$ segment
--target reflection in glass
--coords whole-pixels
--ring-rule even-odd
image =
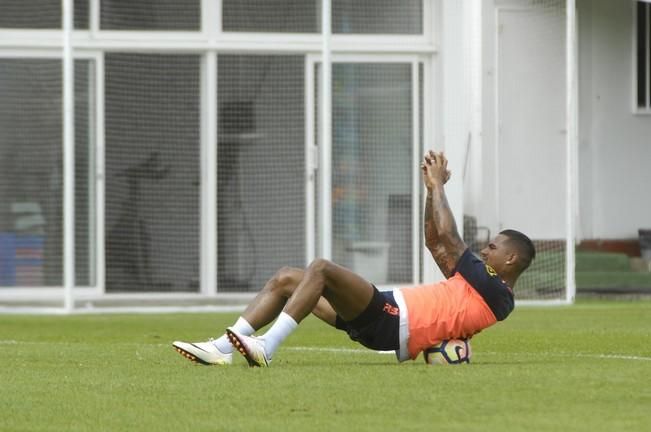
[[[62,285],[63,231],[62,99],[62,86],[61,61],[57,59],[0,59],[0,173],[0,286],[37,287]],[[94,283],[93,273],[94,255],[89,251],[94,249],[94,234],[90,232],[90,220],[94,217],[93,168],[89,150],[93,142],[90,135],[89,116],[92,82],[89,75],[90,63],[85,60],[77,60],[75,77],[76,175],[76,279],[78,285],[90,285]]]
[[[407,282],[412,280],[411,198],[412,158],[412,135],[411,66],[403,64],[333,64],[332,202],[333,208],[333,257],[336,262],[346,265],[375,283]]]
[[[304,57],[299,56],[220,55],[218,59],[218,127],[217,170],[218,184],[217,191],[218,233],[217,258],[218,292],[258,291],[277,269],[283,266],[303,267],[305,263],[305,159]]]
[[[200,227],[199,206],[200,184],[199,140],[200,128],[199,103],[199,55],[131,54],[114,53],[106,55],[106,291],[184,291],[197,292],[199,288],[199,237]]]

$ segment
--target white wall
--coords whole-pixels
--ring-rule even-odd
[[[440,13],[441,53],[438,62],[438,94],[441,113],[441,119],[434,147],[436,151],[445,150],[452,176],[446,187],[446,191],[450,205],[455,216],[459,230],[463,228],[462,218],[464,205],[463,200],[464,181],[463,176],[468,138],[472,130],[472,111],[471,94],[473,78],[471,63],[470,36],[468,31],[471,27],[471,10],[469,1],[442,0]]]
[[[580,227],[584,238],[604,239],[625,238],[637,238],[637,228],[651,227],[651,115],[635,115],[632,110],[633,102],[632,68],[633,42],[633,1],[591,0],[578,0],[579,28],[580,138]]]
[[[576,234],[583,239],[636,239],[638,228],[651,228],[651,115],[634,114],[633,109],[633,0],[578,0],[579,62],[579,127],[579,220]],[[536,8],[552,5],[551,1],[542,3],[531,0],[487,0],[481,2],[482,30],[481,84],[480,97],[482,109],[480,128],[481,151],[471,152],[472,164],[480,160],[482,184],[466,181],[466,196],[465,210],[477,216],[479,224],[488,226],[493,231],[502,228],[505,197],[499,196],[496,178],[497,103],[496,80],[498,76],[496,7]],[[545,198],[529,202],[524,208],[528,214],[544,215],[550,206],[565,205],[563,199],[554,199],[554,203]],[[544,238],[553,237],[554,232],[541,232]],[[523,55],[538,55],[537,49],[533,49]],[[565,174],[560,166],[557,172],[558,179]],[[556,39],[551,32],[549,38],[550,44]],[[515,218],[527,218],[525,212]],[[540,226],[544,221],[530,221]],[[536,194],[544,192],[542,187]]]
[[[481,101],[482,118],[479,124],[482,150],[471,153],[474,166],[481,166],[481,183],[467,182],[466,186],[474,187],[475,206],[465,205],[466,210],[476,217],[479,225],[488,227],[493,235],[500,230],[509,228],[521,230],[535,239],[561,239],[565,237],[566,174],[565,165],[565,39],[564,0],[550,0],[543,3],[531,0],[492,0],[482,2],[481,21],[481,90],[477,94]]]
[[[430,76],[433,94],[431,111],[429,117],[424,117],[424,122],[432,128],[433,136],[426,136],[424,142],[424,150],[444,151],[448,160],[448,167],[452,172],[451,180],[446,184],[446,195],[460,234],[463,230],[464,198],[464,184],[463,175],[467,138],[472,128],[471,96],[472,67],[470,66],[467,45],[471,36],[468,30],[472,26],[471,15],[472,7],[478,0],[438,0],[433,2],[432,27],[434,31],[434,42],[438,49],[437,53],[433,58],[433,65]],[[423,247],[423,282],[431,282],[443,279],[443,275],[433,262],[430,253]]]

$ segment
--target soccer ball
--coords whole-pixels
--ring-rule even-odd
[[[436,345],[424,350],[424,359],[426,363],[430,365],[447,364],[456,364],[469,363],[472,353],[470,343],[468,339],[452,339],[450,340],[445,340]]]

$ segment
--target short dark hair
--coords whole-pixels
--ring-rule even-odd
[[[522,272],[528,268],[535,257],[536,253],[535,246],[529,237],[516,230],[508,229],[500,232],[499,234],[506,236],[509,240],[517,249],[519,258],[521,258],[520,263],[520,272]]]

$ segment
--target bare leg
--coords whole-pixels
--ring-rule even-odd
[[[283,309],[303,278],[305,271],[297,268],[283,267],[268,281],[263,288],[254,299],[247,307],[242,316],[255,330],[260,329],[275,319]],[[335,326],[336,320],[336,312],[330,304],[325,298],[321,298],[313,309],[314,315],[331,326]]]
[[[268,366],[278,346],[297,328],[298,324],[309,314],[313,312],[321,319],[331,325],[335,325],[337,314],[345,321],[352,321],[365,311],[374,296],[374,287],[360,276],[345,268],[323,259],[317,259],[303,272],[292,269],[283,269],[277,273],[245,311],[243,316],[254,328],[258,329],[278,316],[274,323],[262,337],[250,337],[240,334],[235,329],[227,329],[227,337],[233,345],[246,359],[250,366]]]
[[[280,314],[288,299],[293,293],[303,277],[304,271],[299,269],[287,267],[283,267],[276,272],[245,310],[242,317],[247,320],[254,329],[259,329],[270,323]]]
[[[286,267],[280,269],[268,282],[248,306],[243,314],[229,330],[236,333],[241,337],[247,337],[277,318],[285,306],[288,300],[295,292],[305,275],[303,270]],[[173,345],[177,351],[187,358],[203,364],[231,364],[232,343],[236,343],[225,334],[217,339],[202,343],[188,343],[176,340]],[[326,298],[319,297],[313,307],[312,312],[319,318],[331,326],[335,326],[337,313]],[[296,324],[290,316],[286,314],[285,318],[292,322],[295,329]],[[282,314],[274,326],[284,319]],[[270,353],[271,355],[275,348],[271,348]],[[240,341],[238,347],[242,348]],[[269,363],[265,360],[265,364]]]
[[[301,321],[318,306],[319,300],[323,296],[336,312],[346,321],[350,321],[358,317],[366,308],[372,299],[374,292],[373,286],[360,276],[345,268],[329,261],[322,259],[317,259],[307,268],[300,282],[287,302],[283,311],[292,317],[297,323]]]
[[[312,312],[316,317],[320,319],[324,322],[334,327],[336,326],[336,319],[337,313],[327,300],[323,297],[321,297],[318,302],[316,306]]]

